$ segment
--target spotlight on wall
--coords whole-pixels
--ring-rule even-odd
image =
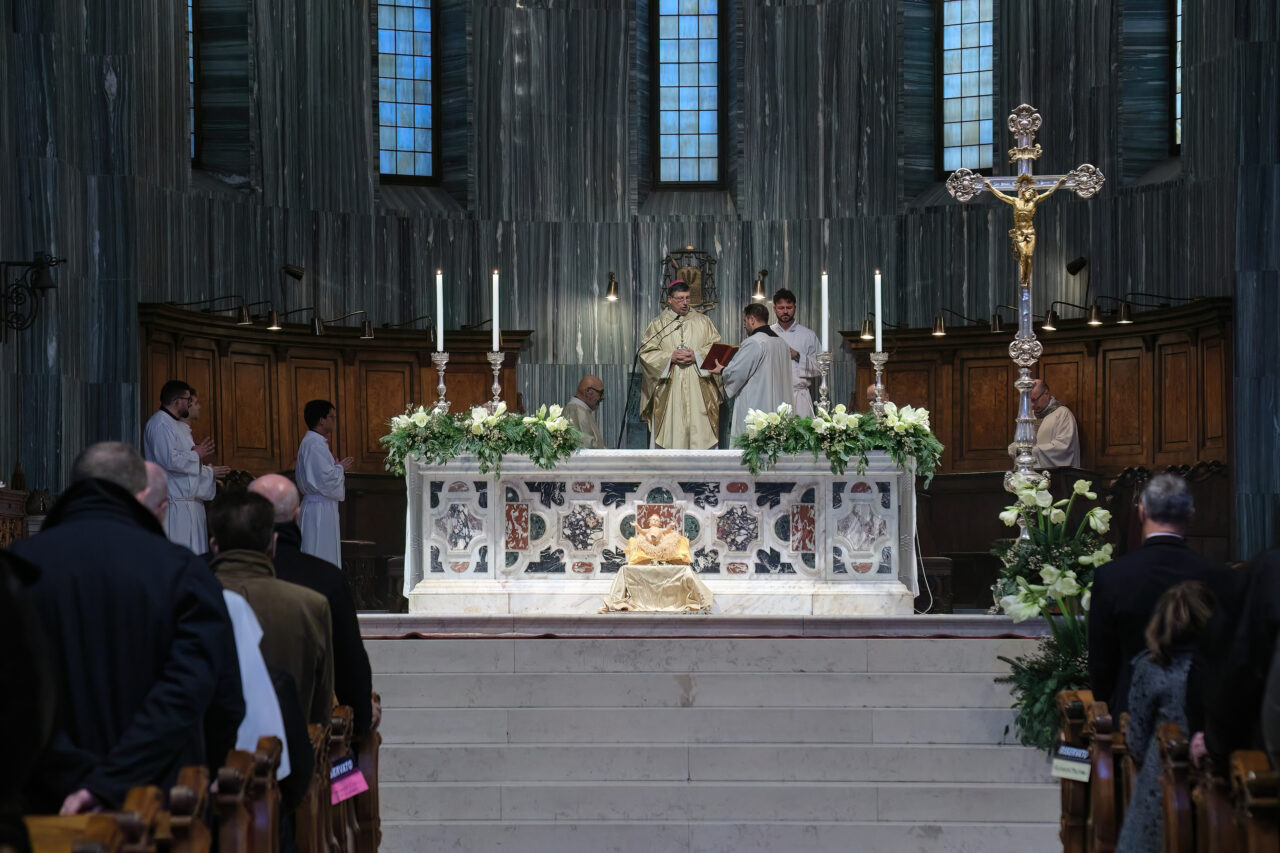
[[[1045,331],[1057,331],[1058,315],[1053,309],[1050,309],[1047,314],[1042,324],[1041,328]]]
[[[870,341],[874,339],[873,321],[869,315],[863,322],[860,335],[860,340]]]
[[[267,317],[267,330],[272,331],[280,331],[282,328],[280,321],[280,313],[275,309],[269,309]]]
[[[765,288],[764,280],[768,275],[768,270],[762,269],[758,271],[758,276],[755,281],[752,296],[753,301],[761,302],[767,299]]]
[[[1066,270],[1070,275],[1075,276],[1089,263],[1086,257],[1078,257],[1067,263]]]
[[[940,312],[935,315],[933,325],[932,336],[939,337],[945,336],[946,332],[944,320],[942,313]]]
[[[618,284],[614,272],[610,271],[608,275],[608,283],[605,298],[607,302],[615,302],[619,301]]]
[[[992,333],[1002,333],[1003,316],[998,312],[997,312],[992,315],[990,323],[990,328]]]

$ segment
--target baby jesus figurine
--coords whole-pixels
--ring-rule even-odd
[[[662,564],[688,565],[692,563],[689,540],[673,527],[664,525],[658,513],[649,515],[646,528],[636,524],[636,535],[628,540],[625,556],[628,564],[639,565],[654,563]]]

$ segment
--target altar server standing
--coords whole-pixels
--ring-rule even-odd
[[[777,322],[770,327],[789,346],[793,379],[793,407],[797,415],[809,417],[813,416],[812,381],[822,373],[817,358],[821,350],[821,344],[817,335],[810,329],[795,321],[796,297],[792,291],[784,288],[774,293],[773,302]]]
[[[654,445],[669,449],[708,449],[717,445],[720,394],[715,378],[700,366],[713,344],[721,341],[719,333],[705,315],[691,310],[689,285],[677,279],[667,290],[667,307],[645,329],[639,354],[643,372],[640,417],[650,424]]]
[[[338,503],[345,498],[345,474],[354,462],[352,456],[336,461],[330,447],[330,440],[336,425],[336,408],[328,400],[311,400],[304,408],[304,417],[308,430],[302,440],[298,451],[295,477],[302,501],[299,523],[302,535],[301,551],[316,556],[341,568],[341,539]]]
[[[721,365],[718,361],[712,372],[721,374],[726,396],[734,398],[732,437],[746,432],[745,419],[749,410],[753,409],[764,412],[775,412],[782,403],[792,404],[792,372],[789,346],[768,326],[768,311],[762,304],[752,303],[744,308],[743,326],[746,336],[728,365]]]
[[[188,422],[196,396],[194,389],[183,381],[174,379],[165,383],[161,390],[161,408],[146,422],[143,441],[144,458],[164,468],[168,483],[169,505],[163,522],[167,538],[173,542],[185,546],[196,554],[204,554],[208,549],[204,501],[213,499],[216,489],[216,481],[231,471],[228,466],[211,466],[203,463],[214,455],[214,441],[211,436],[196,445]]]

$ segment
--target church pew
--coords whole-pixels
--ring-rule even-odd
[[[32,849],[38,853],[68,853],[74,849],[101,851],[105,853],[119,853],[124,838],[114,813],[104,813],[61,816],[57,815],[30,815],[23,818],[32,844]]]
[[[329,815],[330,807],[330,784],[329,727],[321,724],[309,724],[308,731],[314,756],[314,769],[308,790],[296,812],[296,839],[300,853],[336,853],[336,842],[331,831]]]
[[[248,807],[251,814],[253,836],[251,845],[255,853],[278,853],[280,833],[280,794],[277,782],[277,776],[283,749],[280,739],[274,736],[264,736],[259,739],[253,757],[253,772],[248,788]]]
[[[1217,773],[1207,756],[1200,767],[1193,767],[1190,772],[1192,785],[1191,796],[1193,808],[1197,850],[1218,853],[1237,853],[1241,851],[1240,836],[1236,814],[1232,804],[1228,780]]]
[[[206,820],[209,799],[210,783],[208,771],[204,766],[191,766],[181,770],[176,784],[170,789],[167,819],[163,836],[158,835],[158,847],[174,853],[207,853],[211,849],[212,839]]]
[[[253,846],[253,816],[251,812],[250,793],[253,777],[255,757],[246,751],[234,750],[228,753],[225,763],[218,769],[216,801],[219,827],[218,838],[219,853],[255,853]]]
[[[1094,701],[1089,705],[1085,723],[1085,737],[1089,745],[1091,767],[1087,839],[1088,849],[1094,853],[1111,853],[1115,848],[1119,830],[1119,822],[1117,812],[1117,792],[1114,756],[1112,750],[1112,718],[1105,702]]]
[[[1060,799],[1061,805],[1059,837],[1063,845],[1063,853],[1085,853],[1090,784],[1062,778],[1060,782]],[[1091,691],[1062,690],[1057,694],[1057,705],[1060,721],[1059,744],[1088,750],[1088,744],[1085,737],[1085,708],[1092,703]]]
[[[1280,770],[1270,766],[1266,753],[1256,750],[1234,752],[1230,759],[1230,773],[1231,795],[1235,807],[1238,827],[1244,853],[1259,853],[1280,850]]]
[[[369,790],[357,796],[354,802],[359,829],[356,848],[360,853],[376,853],[381,842],[380,805],[378,794],[378,774],[379,754],[382,738],[379,729],[374,729],[357,739],[353,749],[357,757],[357,762],[369,785]],[[381,704],[381,697],[376,692],[373,696],[374,701]]]
[[[1143,747],[1130,745],[1128,734],[1129,712],[1122,712],[1119,722],[1119,728],[1113,735],[1112,749],[1116,770],[1116,823],[1118,828],[1122,828],[1126,811],[1132,795],[1136,774],[1136,763],[1133,749],[1139,750],[1138,761],[1145,757],[1140,751]]]
[[[1164,833],[1164,850],[1168,853],[1194,853],[1196,841],[1191,803],[1189,772],[1189,742],[1178,723],[1169,722],[1159,724],[1156,735],[1161,765],[1162,818]]]
[[[155,834],[158,822],[167,824],[168,818],[164,811],[163,797],[159,788],[154,786],[134,787],[128,793],[122,809],[116,816],[123,838],[120,849],[122,853],[153,853],[156,848]]]
[[[358,834],[354,798],[349,798],[331,806],[329,813],[332,832],[341,853],[356,853]],[[343,705],[334,707],[331,719],[329,748],[330,754],[330,765],[342,757],[350,755],[354,757],[352,746],[352,738],[354,714],[350,706]]]

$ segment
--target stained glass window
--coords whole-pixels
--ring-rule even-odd
[[[377,4],[377,81],[379,170],[382,175],[423,179],[435,176],[436,148],[434,106],[433,28],[431,0],[381,0]]]
[[[720,87],[720,64],[722,53],[718,0],[657,0],[657,115],[658,183],[717,183],[721,178],[720,151],[721,98]]]
[[[188,53],[188,116],[189,138],[189,152],[193,163],[195,159],[195,104],[196,92],[195,77],[194,14],[193,0],[187,0],[187,20],[186,33]]]
[[[945,173],[959,168],[987,169],[993,166],[993,0],[943,0],[942,5],[942,164]]]
[[[1181,146],[1182,116],[1182,74],[1183,62],[1182,58],[1183,42],[1182,35],[1183,13],[1183,0],[1176,0],[1175,8],[1174,81],[1174,146]]]

